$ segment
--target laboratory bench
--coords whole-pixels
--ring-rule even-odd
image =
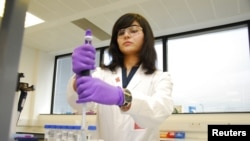
[[[37,119],[21,120],[18,123],[16,130],[17,133],[30,133],[35,135],[39,140],[39,141],[43,141],[45,129],[44,131],[44,125],[47,124],[56,124],[77,125],[81,124],[82,116],[83,115],[39,115]],[[185,132],[185,137],[184,139],[172,138],[161,138],[160,141],[207,141],[207,132],[203,132],[187,131],[189,132]],[[86,124],[96,123],[96,116],[94,115],[90,115],[86,116]],[[168,132],[165,128],[161,131],[158,132]]]

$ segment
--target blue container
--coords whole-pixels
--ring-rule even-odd
[[[175,131],[175,138],[184,139],[185,137],[185,132],[181,131],[177,131],[176,133]]]
[[[39,139],[37,138],[29,138],[19,137],[14,139],[16,140],[14,141],[39,141]]]

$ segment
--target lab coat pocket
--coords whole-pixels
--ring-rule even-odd
[[[147,130],[146,128],[141,128],[138,124],[134,123],[134,124],[131,131],[129,135],[130,135],[131,138],[130,139],[134,141],[146,141],[148,140],[147,137],[148,139]]]

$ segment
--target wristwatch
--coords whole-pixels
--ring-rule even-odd
[[[126,111],[130,108],[132,100],[132,96],[131,92],[127,89],[123,89],[124,98],[124,102],[123,105],[120,106],[120,107],[122,111]]]

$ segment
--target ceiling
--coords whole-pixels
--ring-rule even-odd
[[[93,43],[95,47],[107,46],[109,43],[109,38],[114,22],[122,15],[128,12],[135,12],[141,14],[148,20],[152,27],[155,37],[165,35],[204,28],[219,25],[227,24],[250,19],[250,0],[30,0],[28,11],[46,21],[45,22],[25,29],[23,45],[26,47],[36,48],[43,51],[54,54],[62,54],[72,52],[73,49],[83,43],[85,30],[76,25],[74,21],[83,20],[82,26],[89,26],[95,30],[94,34]],[[105,36],[107,38],[100,38]]]

